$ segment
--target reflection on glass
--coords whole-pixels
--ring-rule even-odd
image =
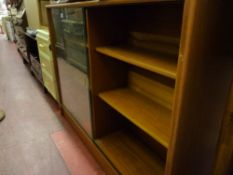
[[[60,54],[59,49],[64,50],[64,40],[63,29],[63,25],[61,21],[63,19],[64,15],[64,9],[54,9],[52,10],[53,22],[54,26],[56,33],[55,31],[56,41],[56,48],[58,48],[57,51],[58,51],[57,54],[58,55]]]
[[[58,58],[58,66],[60,78],[60,82],[62,94],[62,99],[63,103],[67,109],[78,121],[81,126],[90,134],[91,134],[91,119],[89,96],[88,83],[88,79],[87,75],[78,69],[73,66],[63,59],[62,58]]]
[[[66,8],[65,11],[65,17],[62,21],[64,28],[63,27],[65,46],[66,44],[66,55],[67,61],[81,70],[85,72],[87,72],[87,61],[86,44],[85,37],[86,39],[85,33],[85,29],[84,16],[83,9],[77,8],[79,9],[72,9]]]

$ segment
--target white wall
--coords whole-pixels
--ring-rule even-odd
[[[5,11],[6,9],[5,2],[4,4],[3,0],[0,0],[0,11]]]
[[[39,12],[38,0],[24,0],[24,4],[26,9],[27,18],[28,20],[28,24],[30,28],[36,29],[40,28]]]

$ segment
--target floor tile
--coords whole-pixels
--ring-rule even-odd
[[[54,141],[59,151],[66,163],[72,175],[104,175],[104,173],[96,162],[92,157],[85,146],[83,144],[80,139],[72,136],[72,134],[64,130],[62,130],[52,134],[53,141]]]

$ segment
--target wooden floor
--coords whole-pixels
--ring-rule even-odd
[[[0,35],[0,108],[4,109],[6,113],[6,117],[0,124],[0,175],[67,175],[72,173],[69,168],[70,166],[65,163],[72,162],[72,157],[67,157],[68,161],[63,159],[51,137],[55,133],[64,131],[69,139],[68,141],[74,143],[74,147],[84,156],[77,155],[81,163],[85,164],[85,166],[74,166],[76,174],[81,175],[98,175],[103,173],[99,166],[91,156],[69,125],[60,115],[57,107],[51,98],[47,95],[45,95],[41,86],[30,73],[23,63],[21,58],[17,52],[15,45],[5,40]],[[68,151],[72,154],[72,149]],[[77,160],[77,157],[73,157]]]

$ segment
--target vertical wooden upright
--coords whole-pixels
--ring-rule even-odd
[[[214,175],[227,174],[227,175],[231,173],[232,173],[233,169],[233,81],[232,83],[231,90],[229,98],[227,107],[225,111],[223,125],[222,123],[221,135],[219,140],[219,144],[218,149],[216,156],[216,160],[214,170]]]
[[[179,58],[178,73],[173,110],[173,123],[172,138],[170,144],[170,148],[168,152],[166,168],[166,174],[173,175],[207,175],[212,174],[214,157],[216,151],[217,143],[221,127],[221,124],[233,74],[232,43],[233,30],[232,29],[232,20],[228,19],[232,16],[232,1],[212,0],[213,1],[199,0],[186,0],[183,18],[183,25]]]

